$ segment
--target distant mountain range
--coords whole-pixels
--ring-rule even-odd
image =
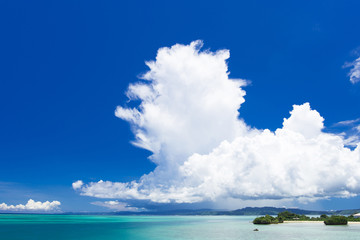
[[[316,215],[327,214],[329,215],[334,214],[347,215],[354,214],[360,212],[360,209],[343,210],[331,211],[326,211],[306,210],[294,208],[287,208],[265,207],[247,207],[245,208],[239,209],[231,211],[223,211],[207,209],[192,210],[186,209],[177,210],[161,211],[154,211],[132,212],[115,212],[109,214],[118,215],[221,215],[244,216],[248,216],[253,215],[251,216],[265,215],[267,214],[272,215],[276,215],[280,212],[287,211],[302,215],[302,214],[307,215]]]

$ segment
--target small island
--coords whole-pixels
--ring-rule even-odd
[[[323,221],[325,225],[347,225],[348,221],[355,222],[360,222],[360,218],[355,218],[353,215],[347,216],[334,215],[328,216],[324,214],[320,215],[320,217],[311,217],[304,215],[300,215],[287,211],[283,211],[285,212],[281,212],[275,217],[268,215],[258,217],[253,220],[253,224],[277,224],[282,223],[285,221],[289,222],[290,221]]]
[[[283,223],[283,220],[277,217],[273,217],[269,215],[265,215],[265,216],[255,218],[253,221],[253,224],[274,224]]]
[[[348,218],[344,216],[338,216],[334,215],[324,220],[324,224],[327,225],[347,225],[348,223]]]

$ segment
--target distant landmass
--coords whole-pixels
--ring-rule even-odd
[[[288,211],[301,215],[319,215],[324,214],[333,215],[331,214],[349,215],[354,214],[360,212],[360,209],[341,210],[331,211],[326,211],[306,210],[295,208],[287,208],[265,207],[248,207],[244,208],[230,211],[206,209],[191,210],[187,209],[175,210],[161,211],[154,211],[132,212],[114,212],[109,214],[120,215],[218,215],[241,216],[250,216],[265,215],[267,214],[272,215],[276,215],[281,212]]]
[[[52,213],[39,213],[42,214],[49,214],[72,215],[156,215],[160,216],[173,215],[187,216],[196,215],[202,215],[207,216],[212,215],[245,216],[249,216],[272,215],[276,215],[281,212],[288,211],[300,215],[319,215],[323,214],[332,215],[336,214],[339,215],[349,215],[357,213],[360,213],[360,209],[337,210],[325,211],[310,210],[306,210],[295,208],[287,208],[265,207],[246,207],[244,208],[235,210],[227,211],[223,210],[203,209],[180,209],[176,210],[156,211],[143,211],[135,212],[131,211],[111,212],[74,212]],[[24,214],[21,212],[0,212],[0,214]],[[40,214],[34,212],[32,213],[26,212],[26,214]]]

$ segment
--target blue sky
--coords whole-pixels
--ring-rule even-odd
[[[343,68],[359,58],[360,39],[358,13],[359,1],[222,1],[183,1],[179,2],[161,1],[5,1],[0,2],[1,35],[0,42],[0,112],[0,203],[13,204],[25,204],[30,198],[38,201],[61,201],[61,211],[106,211],[103,202],[117,201],[137,207],[156,208],[177,207],[222,207],[208,199],[194,203],[152,203],[152,199],[99,199],[90,195],[82,196],[72,188],[72,183],[78,180],[88,183],[101,180],[115,182],[131,182],[154,170],[157,165],[148,159],[152,152],[132,145],[134,126],[114,115],[117,106],[130,107],[140,104],[138,100],[129,103],[126,94],[129,84],[139,82],[138,77],[149,71],[144,61],[155,60],[159,48],[172,46],[177,43],[185,46],[198,39],[203,40],[203,49],[214,52],[220,49],[229,49],[231,58],[226,59],[230,73],[229,78],[240,78],[252,83],[240,88],[246,91],[245,102],[241,104],[240,117],[252,128],[275,130],[282,127],[283,118],[289,118],[294,104],[299,105],[307,102],[324,118],[325,132],[339,133],[344,131],[356,138],[358,133],[351,130],[358,126],[356,121],[349,125],[337,122],[360,119],[360,82],[350,83],[349,73],[354,66]],[[359,197],[337,198],[332,195],[326,200],[322,199],[305,203],[297,201],[289,203],[303,208],[334,209],[359,208]],[[238,204],[232,202],[222,208],[242,207],[243,203]],[[261,202],[256,205],[269,205],[273,202]]]

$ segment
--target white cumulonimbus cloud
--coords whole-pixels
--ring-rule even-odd
[[[340,134],[323,133],[324,119],[316,110],[312,110],[309,103],[294,105],[289,117],[284,119],[283,126],[275,131],[249,128],[241,118],[239,109],[244,100],[245,92],[242,88],[247,82],[240,79],[230,79],[226,61],[229,57],[229,51],[223,50],[215,52],[201,51],[202,41],[196,41],[188,45],[177,44],[169,48],[159,48],[156,60],[146,63],[150,70],[142,76],[142,81],[129,86],[127,94],[130,100],[140,100],[140,105],[135,108],[118,107],[115,112],[116,116],[129,122],[136,137],[134,145],[154,152],[150,158],[157,166],[154,171],[144,175],[137,181],[125,182],[98,181],[85,184],[79,180],[72,187],[83,195],[101,198],[136,199],[148,200],[160,203],[190,203],[223,199],[305,199],[312,200],[331,197],[350,197],[360,193],[360,144],[353,149],[345,147],[346,139]]]
[[[35,201],[31,199],[29,199],[27,203],[25,205],[21,204],[15,205],[8,205],[5,203],[1,203],[0,206],[0,210],[7,211],[50,211],[59,210],[59,206],[62,204],[58,201],[51,201],[53,202],[47,201],[43,202],[39,201]]]

